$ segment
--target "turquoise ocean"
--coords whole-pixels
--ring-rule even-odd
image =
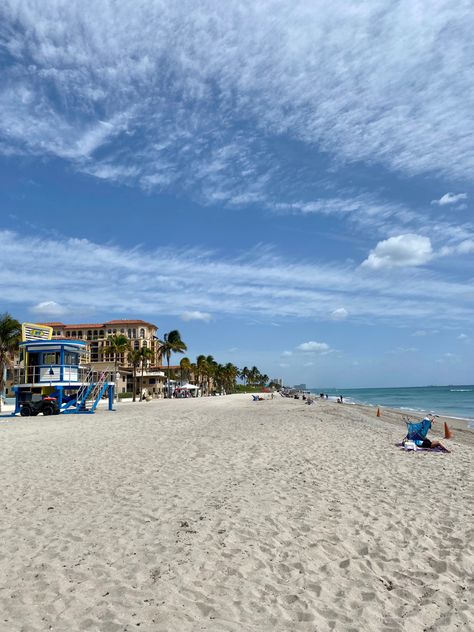
[[[331,388],[311,389],[312,393],[318,394],[322,392],[329,395],[329,398],[334,400],[342,394],[345,403],[356,403],[400,409],[408,414],[414,411],[431,412],[437,414],[461,419],[474,420],[474,385],[449,385],[444,386],[409,387],[403,388],[381,388],[337,389]]]

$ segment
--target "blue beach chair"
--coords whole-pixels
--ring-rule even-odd
[[[420,421],[416,422],[412,422],[408,419],[405,420],[407,427],[407,434],[405,438],[406,440],[413,441],[419,446],[421,446],[428,433],[431,428],[431,421],[429,418],[425,418]]]

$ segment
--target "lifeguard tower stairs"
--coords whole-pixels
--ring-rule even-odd
[[[96,379],[96,375],[91,369],[86,376],[84,382],[78,390],[76,397],[64,403],[61,407],[61,413],[68,414],[93,414],[104,395],[109,391],[109,399],[112,392],[112,386],[109,381],[109,372],[101,373]]]

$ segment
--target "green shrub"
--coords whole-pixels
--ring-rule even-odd
[[[239,393],[261,393],[264,387],[260,385],[247,385],[237,384],[234,391],[232,392]]]
[[[131,392],[123,392],[125,393],[120,393],[118,394],[118,398],[121,399],[133,398],[133,393]]]

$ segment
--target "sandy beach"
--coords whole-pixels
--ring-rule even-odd
[[[473,433],[459,423],[448,454],[402,451],[394,445],[405,435],[400,413],[383,410],[379,419],[371,408],[320,401],[309,407],[300,400],[278,398],[254,403],[249,394],[224,397],[119,404],[117,412],[4,421],[0,426],[2,499],[1,534],[0,630],[6,632],[69,631],[120,632],[194,632],[205,630],[216,632],[299,631],[325,632],[474,630],[474,492],[472,462]],[[432,436],[442,438],[442,419]]]

